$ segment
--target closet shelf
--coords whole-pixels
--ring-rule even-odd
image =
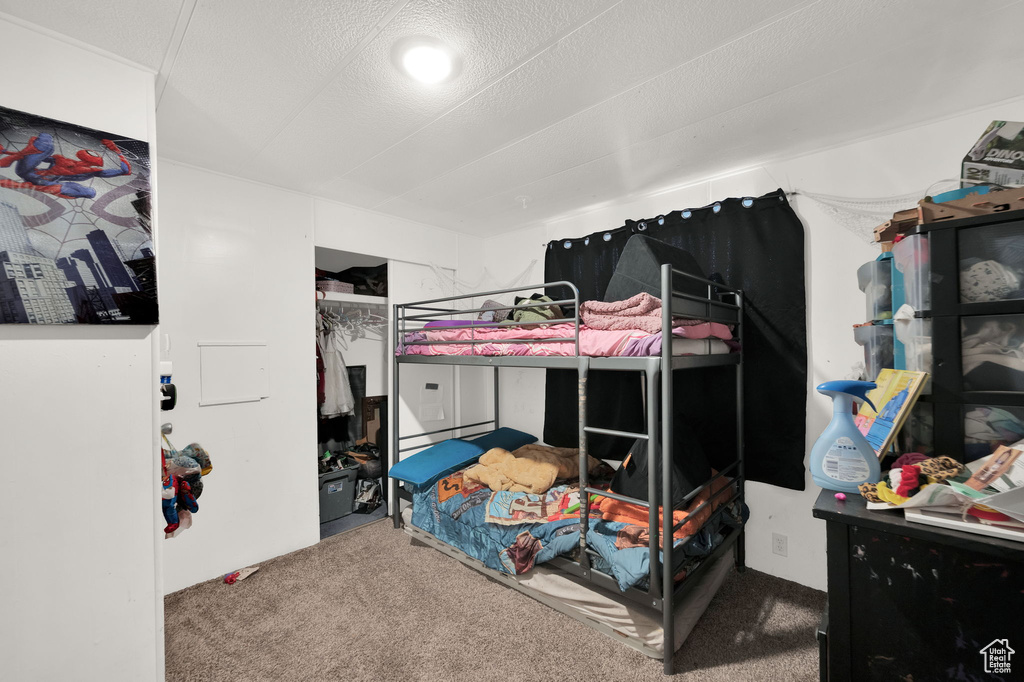
[[[317,301],[366,304],[372,304],[384,306],[388,306],[388,301],[387,297],[364,295],[350,293],[330,292],[317,291]]]

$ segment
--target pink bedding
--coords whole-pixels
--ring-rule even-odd
[[[531,339],[536,340],[574,337],[573,324],[557,324],[543,327],[513,327],[468,329],[464,328],[431,329],[406,334],[404,348],[399,348],[395,353],[425,355],[544,356],[575,356],[576,352],[574,342],[538,342],[514,343],[502,342],[511,339]],[[660,344],[643,343],[655,336],[660,337],[660,330],[656,335],[640,329],[596,329],[580,325],[580,355],[606,357],[640,354],[635,349],[644,348],[644,354],[653,354],[655,346],[660,353]],[[677,339],[711,339],[730,340],[732,335],[728,327],[720,323],[687,321],[687,325],[673,328],[673,336]],[[474,345],[460,343],[419,345],[407,345],[412,341],[463,341],[483,339],[487,342]],[[690,351],[674,342],[672,350],[681,349],[685,353],[702,351]],[[704,348],[712,348],[707,344],[696,344]]]

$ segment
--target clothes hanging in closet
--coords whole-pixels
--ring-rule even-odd
[[[329,417],[350,414],[354,411],[355,403],[342,353],[343,341],[340,328],[334,324],[329,324],[326,314],[319,316],[319,327],[317,341],[320,354],[324,367],[324,401],[320,408],[321,417]]]

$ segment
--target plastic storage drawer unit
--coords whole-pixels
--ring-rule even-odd
[[[891,262],[890,258],[886,258],[866,263],[857,269],[858,287],[865,293],[866,303],[866,321],[891,319],[893,314],[891,293],[892,283]]]
[[[898,319],[894,324],[895,330],[895,346],[896,368],[923,372],[932,373],[932,320],[928,318],[915,318],[907,320]]]
[[[1002,445],[1010,446],[1024,438],[1024,407],[1019,407],[969,404],[964,406],[965,461],[969,462],[989,455]]]
[[[864,347],[866,374],[867,380],[872,381],[877,377],[881,369],[894,367],[894,342],[892,325],[877,325],[866,324],[862,325],[854,325],[854,338],[857,343]]]
[[[903,300],[894,301],[894,305],[897,309],[904,304],[908,304],[916,311],[925,311],[930,309],[931,303],[930,276],[928,235],[910,235],[895,244],[892,251],[895,268],[894,279],[894,288],[903,292]]]
[[[962,230],[959,234],[958,245],[960,300],[964,303],[981,303],[1024,298],[1024,225],[1019,221],[1004,225],[976,227]]]
[[[963,380],[963,389],[969,391],[997,391],[1024,392],[1024,315],[961,316],[961,336]]]
[[[321,523],[328,522],[352,513],[358,470],[358,466],[333,471],[319,475],[319,489],[320,519]]]

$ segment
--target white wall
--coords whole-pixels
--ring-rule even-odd
[[[160,257],[162,283],[160,335],[168,338],[179,400],[176,409],[162,415],[174,425],[173,444],[179,448],[196,441],[209,451],[214,469],[205,481],[193,527],[165,543],[165,592],[170,592],[319,541],[315,425],[313,263],[313,202],[310,197],[162,160],[160,217],[163,228]],[[268,351],[269,398],[254,402],[199,407],[200,391],[199,341],[264,341]]]
[[[15,680],[163,680],[163,614],[158,572],[158,453],[154,427],[157,393],[150,326],[109,327],[4,325],[0,327],[0,449],[8,466],[0,482],[0,571],[5,587],[0,593],[0,678]],[[0,71],[3,106],[153,142],[153,74],[0,19],[8,55],[46,55]]]
[[[169,161],[162,161],[160,218],[164,227],[160,255],[163,317],[159,332],[170,339],[174,378],[179,390],[179,406],[162,417],[174,424],[173,443],[179,448],[194,440],[209,449],[215,470],[206,478],[193,527],[165,544],[164,589],[168,593],[319,541],[314,362],[314,246],[392,259],[391,300],[411,300],[435,295],[433,265],[451,270],[457,262],[460,238],[452,232]],[[259,402],[199,407],[199,369],[197,341],[264,341],[268,342],[270,397]],[[390,394],[390,363],[384,342],[360,341],[352,345],[346,362],[368,365],[368,386]],[[448,367],[447,425],[454,417],[451,371]],[[421,379],[445,371],[432,368]]]
[[[531,259],[544,256],[542,245],[552,239],[577,236],[622,225],[624,220],[650,217],[677,209],[699,207],[728,196],[756,196],[780,187],[855,198],[883,197],[924,191],[937,181],[958,177],[960,160],[992,120],[1024,120],[1024,98],[869,140],[796,158],[765,163],[702,183],[620,200],[610,199],[593,210],[488,240],[488,262],[502,266],[506,276],[519,272]],[[812,389],[824,380],[844,378],[863,357],[862,349],[853,342],[851,326],[863,321],[864,301],[856,283],[856,267],[878,256],[878,249],[835,221],[820,205],[806,197],[796,196],[791,200],[806,229],[808,332],[808,385],[806,454],[831,417],[831,403]],[[826,586],[824,522],[812,518],[810,509],[820,490],[807,474],[805,491],[794,491],[752,482],[746,488],[752,515],[747,528],[747,562],[750,567],[820,589]],[[543,427],[543,372],[505,370],[502,388],[506,424],[540,435]],[[771,533],[788,535],[788,557],[780,557],[771,553]]]

